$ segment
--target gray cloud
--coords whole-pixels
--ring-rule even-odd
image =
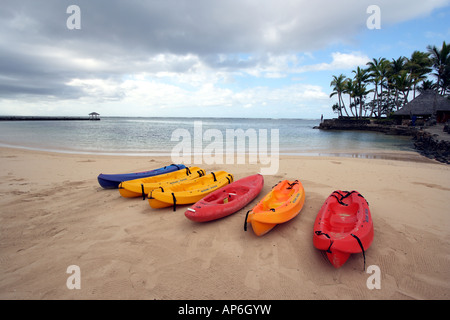
[[[170,61],[159,61],[154,57],[160,54],[180,56],[193,55],[210,68],[227,71],[242,70],[269,63],[268,54],[295,53],[323,48],[333,43],[345,42],[364,30],[367,17],[366,8],[373,2],[366,0],[320,1],[212,0],[99,1],[81,0],[59,1],[7,0],[2,2],[0,18],[0,94],[4,97],[13,97],[19,95],[47,95],[68,99],[80,97],[84,92],[78,87],[66,85],[73,79],[84,79],[97,78],[118,80],[125,75],[141,72],[191,72],[195,67],[196,59],[174,59]],[[409,19],[431,12],[434,8],[448,4],[448,0],[424,1],[379,1],[387,23]],[[77,4],[81,9],[81,30],[70,30],[66,29],[67,6]]]

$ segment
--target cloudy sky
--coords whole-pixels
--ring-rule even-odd
[[[411,55],[414,50],[426,51],[427,45],[441,46],[444,40],[450,41],[450,0],[234,0],[110,0],[106,1],[94,0],[2,0],[0,18],[0,115],[86,115],[94,110],[105,116],[185,116],[307,118],[333,117],[331,106],[335,101],[329,98],[331,76],[343,73],[350,77],[357,66],[363,66],[373,58],[384,57],[388,59]],[[367,22],[373,13],[366,13],[370,5],[378,5],[381,15],[381,29],[368,29]],[[67,25],[76,21],[72,11],[66,12],[71,4],[80,8],[80,29],[69,29]]]

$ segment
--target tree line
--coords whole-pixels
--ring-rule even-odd
[[[449,96],[450,92],[450,46],[444,41],[441,48],[429,45],[426,52],[414,51],[410,58],[402,56],[397,59],[375,58],[366,64],[366,68],[357,67],[357,69],[352,71],[354,77],[350,78],[343,74],[338,76],[334,75],[330,85],[333,90],[330,97],[337,96],[338,102],[333,105],[333,109],[339,116],[359,118],[366,117],[377,117],[388,116],[393,112],[397,111],[407,103],[411,93],[413,100],[421,92],[431,89],[444,96]]]

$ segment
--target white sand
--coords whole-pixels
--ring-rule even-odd
[[[103,190],[96,181],[99,173],[122,173],[149,170],[172,163],[171,158],[123,157],[88,155],[73,155],[0,148],[0,299],[297,299],[450,299],[450,166],[432,162],[411,162],[394,160],[282,156],[277,176],[265,176],[265,187],[257,199],[239,212],[221,220],[202,224],[190,221],[184,215],[185,208],[180,207],[175,213],[171,208],[152,210],[146,200],[122,198],[117,190]],[[381,272],[381,289],[368,290],[366,282],[370,275],[363,271],[363,255],[352,255],[343,267],[336,270],[312,244],[313,224],[318,211],[329,194],[336,189],[359,191],[369,202],[375,228],[374,242],[366,252],[367,266],[377,265]],[[290,222],[277,226],[264,237],[258,237],[250,230],[243,232],[245,213],[279,181],[300,179],[305,188],[306,202],[300,214]],[[260,165],[197,165],[209,171],[224,170],[234,174],[236,180],[259,171]],[[81,290],[68,290],[66,268],[75,264],[81,269]]]

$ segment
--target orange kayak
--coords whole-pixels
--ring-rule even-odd
[[[244,228],[245,231],[247,228],[247,223],[251,223],[253,230],[257,236],[261,236],[267,233],[277,225],[288,221],[297,216],[303,207],[305,200],[305,194],[303,186],[299,180],[292,181],[284,180],[277,184],[254,208],[247,213]]]

